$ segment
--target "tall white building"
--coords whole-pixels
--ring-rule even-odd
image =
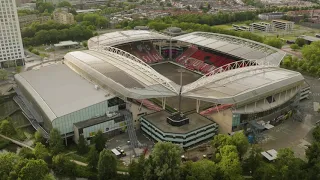
[[[0,0],[0,68],[20,65],[18,66],[24,65],[24,54],[22,41],[17,11],[15,0]]]

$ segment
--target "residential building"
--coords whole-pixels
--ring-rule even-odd
[[[72,13],[69,13],[66,11],[60,9],[53,12],[53,20],[59,23],[64,24],[71,24],[75,23],[74,17]]]
[[[51,20],[51,17],[49,16],[38,16],[34,14],[30,14],[32,15],[19,16],[19,23],[21,28],[34,22],[44,23],[45,22]]]
[[[294,27],[294,22],[290,21],[282,20],[272,20],[272,26],[273,30],[280,29],[278,30],[292,31]]]
[[[24,65],[24,54],[22,41],[20,29],[16,5],[14,0],[1,0],[0,7],[0,68],[5,67],[21,65]]]
[[[274,12],[272,13],[266,13],[260,14],[258,15],[259,19],[264,20],[268,20],[281,19],[284,15],[284,13],[278,12]]]
[[[272,25],[269,23],[260,22],[258,23],[254,23],[250,24],[251,28],[251,31],[255,31],[256,30],[266,32],[271,32],[272,30]]]

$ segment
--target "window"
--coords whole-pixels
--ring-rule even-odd
[[[275,100],[273,96],[269,96],[265,99],[270,103],[276,102],[275,101]]]

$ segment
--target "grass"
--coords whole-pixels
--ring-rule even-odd
[[[117,171],[125,172],[129,172],[129,167],[124,165],[122,161],[119,160],[117,166]]]
[[[68,154],[68,157],[71,159],[85,163],[88,163],[86,156],[87,155],[80,155],[76,153],[71,153],[73,154]]]

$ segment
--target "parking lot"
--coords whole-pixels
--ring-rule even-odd
[[[301,122],[297,121],[293,121],[293,118],[289,119],[285,121],[281,124],[269,130],[262,133],[264,139],[259,144],[260,147],[265,150],[275,149],[276,150],[289,147],[294,151],[296,156],[305,159],[305,151],[307,147],[312,141],[312,131],[317,121],[320,120],[320,114],[314,110],[313,105],[314,102],[320,102],[320,81],[316,78],[309,77],[305,76],[305,77],[311,88],[311,93],[309,99],[300,102],[300,109],[303,118]]]

